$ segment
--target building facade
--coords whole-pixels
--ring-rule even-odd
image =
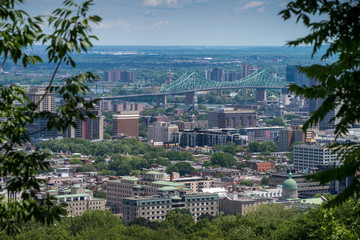
[[[166,122],[155,122],[154,124],[149,126],[148,129],[148,141],[151,142],[155,142],[172,143],[173,141],[173,133],[178,132],[178,126],[173,124],[170,124]]]
[[[211,128],[226,128],[247,127],[255,127],[256,125],[256,115],[255,111],[251,110],[230,110],[222,109],[224,110],[217,111],[213,111],[208,113],[208,127]]]
[[[123,219],[125,223],[130,222],[136,218],[141,217],[151,221],[158,221],[165,220],[165,216],[170,210],[177,209],[188,209],[195,220],[199,217],[204,214],[208,214],[215,217],[218,212],[219,206],[219,199],[217,194],[199,193],[196,194],[188,194],[181,196],[176,196],[176,195],[164,197],[159,196],[132,198],[125,198],[123,201]]]
[[[126,136],[139,138],[139,112],[135,111],[122,111],[117,114],[113,115],[113,137]]]
[[[330,149],[326,147],[318,145],[295,145],[293,149],[294,149],[294,169],[299,170],[309,170],[313,168],[323,167],[328,165],[330,162],[334,162],[337,158],[337,154],[333,153],[333,150]]]

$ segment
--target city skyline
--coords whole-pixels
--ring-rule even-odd
[[[284,46],[286,42],[305,35],[309,31],[300,24],[295,24],[295,21],[284,21],[278,14],[286,5],[288,1],[278,0],[271,1],[231,0],[224,1],[214,0],[124,0],[95,0],[90,13],[100,15],[104,19],[99,25],[93,26],[93,34],[99,37],[99,41],[95,41],[94,45],[137,45],[158,46],[162,45],[179,46]],[[33,0],[27,1],[24,9],[34,15],[48,14],[56,8],[61,6],[60,1],[52,0]]]

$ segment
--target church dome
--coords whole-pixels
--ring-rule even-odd
[[[298,186],[295,180],[291,178],[293,177],[292,176],[291,172],[289,172],[288,179],[283,182],[282,189],[290,189],[294,190],[298,189]]]

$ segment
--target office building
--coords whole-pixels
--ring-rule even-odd
[[[166,122],[156,122],[154,123],[148,127],[148,141],[151,142],[158,142],[169,143],[173,142],[173,133],[178,132],[178,126],[173,124],[170,124]]]
[[[123,201],[123,219],[125,223],[130,222],[136,218],[141,217],[151,221],[160,221],[165,220],[165,216],[170,210],[179,209],[187,209],[195,220],[204,214],[214,216],[218,213],[219,205],[219,198],[217,194],[201,193],[194,194],[183,194],[179,195],[173,194],[169,195],[165,194],[157,195],[159,196],[125,198]]]
[[[295,83],[295,78],[296,70],[297,66],[293,65],[286,65],[286,81],[290,83]]]
[[[116,137],[126,136],[139,138],[139,112],[137,111],[121,111],[117,114],[113,116],[113,136]]]
[[[281,129],[279,133],[279,137],[276,142],[280,152],[287,152],[290,150],[290,146],[295,143],[305,143],[305,138],[306,136],[304,132],[300,129]]]
[[[98,113],[94,119],[87,117],[86,116],[84,121],[80,120],[76,121],[77,128],[72,127],[74,126],[69,126],[67,130],[63,132],[63,137],[66,138],[81,138],[91,140],[103,140],[104,126],[104,119],[106,117]]]
[[[294,169],[299,170],[308,170],[314,168],[322,167],[327,166],[330,162],[334,162],[337,158],[337,154],[333,152],[333,150],[323,146],[317,145],[296,145],[293,147],[294,151]]]
[[[213,111],[208,113],[208,124],[209,128],[226,128],[247,127],[255,127],[256,125],[256,112],[252,110],[241,110],[221,109],[223,110]]]
[[[285,127],[280,127],[275,126],[271,127],[255,127],[243,128],[239,129],[240,134],[242,135],[246,135],[249,143],[255,141],[274,141],[278,138],[280,134],[280,130],[285,129]]]
[[[186,186],[182,183],[176,183],[167,181],[163,181],[163,174],[159,172],[153,171],[145,172],[142,178],[132,177],[125,177],[120,180],[110,181],[107,184],[107,203],[110,207],[110,210],[116,213],[122,213],[123,209],[123,199],[126,198],[136,197],[151,196],[157,195],[159,191],[165,191],[169,192],[177,191],[180,189],[184,189]],[[192,190],[188,188],[187,192],[192,192]]]
[[[38,87],[28,90],[27,96],[32,103],[38,104],[37,111],[39,112],[44,111],[48,111],[52,113],[56,113],[55,102],[55,93],[48,93],[43,97],[46,92],[45,88]],[[48,119],[39,118],[34,120],[34,122],[30,124],[26,124],[26,128],[33,139],[50,139],[58,137],[58,132],[56,128],[48,129],[47,128]]]
[[[68,215],[74,216],[79,216],[89,209],[94,210],[105,210],[105,199],[98,198],[94,198],[91,190],[86,189],[78,184],[72,186],[68,189],[62,190],[48,190],[47,193],[48,194],[55,197],[57,203],[66,203],[67,205],[66,210]],[[46,197],[45,195],[41,197]]]
[[[42,111],[48,111],[54,113],[55,113],[56,109],[55,108],[55,93],[47,93],[45,97],[42,99],[43,95],[46,93],[46,89],[41,87],[35,87],[37,88],[33,88],[28,91],[27,96],[30,100],[32,102],[39,105],[37,109],[37,111],[41,112]],[[42,100],[40,103],[41,98]]]
[[[226,145],[230,142],[241,145],[247,145],[247,137],[239,134],[237,129],[212,129],[210,130],[206,130],[186,131],[178,133],[175,133],[173,137],[174,141],[179,141],[180,147],[199,147],[219,145]]]
[[[200,192],[205,188],[211,188],[215,187],[215,180],[214,178],[206,177],[184,177],[182,178],[174,178],[173,181],[175,183],[182,183],[184,184],[186,188],[193,189],[191,190],[195,193]]]

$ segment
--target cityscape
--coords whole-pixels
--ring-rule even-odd
[[[168,0],[122,1],[123,11],[110,5],[116,1],[64,1],[63,8],[53,11],[47,21],[44,17],[27,20],[28,28],[22,27],[24,38],[4,23],[20,24],[27,17],[10,12],[23,2],[10,0],[0,4],[0,43],[0,81],[1,137],[0,239],[359,239],[359,162],[360,131],[358,107],[358,69],[359,38],[351,38],[352,50],[334,49],[342,35],[334,37],[332,42],[325,40],[297,40],[284,47],[287,42],[309,34],[298,26],[302,22],[308,27],[306,17],[293,9],[309,10],[310,3],[257,1],[193,1]],[[193,26],[183,32],[186,36],[180,36],[174,26],[188,26],[194,14],[205,16],[217,8],[221,12],[231,8],[236,2],[237,6],[228,17],[231,22],[245,16],[261,22],[269,16],[269,27],[276,19],[288,21],[287,9],[303,19],[297,24],[282,25],[284,34],[277,28],[268,40],[263,39],[269,31],[253,32],[244,26],[249,33],[247,40],[236,42],[237,35],[223,41],[217,36],[210,40],[195,33],[191,42],[188,35]],[[47,5],[38,0],[23,6],[32,15],[62,6],[50,1]],[[330,9],[349,9],[356,12],[360,5],[355,1],[331,1]],[[224,19],[219,17],[219,23],[213,23],[215,36],[217,27],[228,28]],[[212,21],[203,24],[201,19],[193,24],[208,31]],[[315,0],[318,9],[325,7],[327,1]],[[114,20],[114,11],[122,12],[122,20]],[[356,26],[360,26],[359,13],[356,20],[350,19]],[[353,59],[351,68],[341,61]],[[168,43],[164,42],[164,32],[169,34]],[[139,15],[137,21],[128,14],[135,13]],[[131,45],[131,36],[137,39]],[[254,44],[247,42],[252,36]],[[142,28],[133,25],[143,23]],[[53,27],[54,33],[47,33]],[[329,21],[336,20],[332,15]]]

